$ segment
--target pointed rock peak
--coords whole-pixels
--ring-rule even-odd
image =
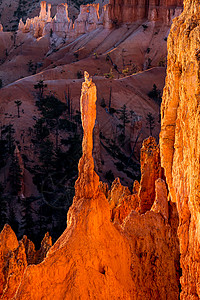
[[[3,229],[0,234],[0,243],[3,250],[3,253],[7,253],[8,251],[12,251],[16,249],[19,245],[17,238],[14,232],[10,226],[11,225],[5,224],[4,228]]]

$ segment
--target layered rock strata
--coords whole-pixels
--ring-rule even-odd
[[[125,23],[129,24],[137,21],[147,19],[151,21],[161,21],[169,26],[172,22],[172,18],[176,17],[177,15],[181,13],[183,5],[183,0],[174,0],[170,1],[164,0],[159,1],[155,0],[146,1],[142,1],[130,0],[132,1],[124,0],[110,0],[109,9],[109,15],[112,23],[117,24],[121,24]]]
[[[89,4],[80,6],[80,13],[74,23],[68,18],[68,7],[67,3],[57,5],[57,12],[53,20],[51,17],[51,4],[48,4],[48,10],[46,5],[46,1],[41,1],[41,10],[39,16],[32,19],[27,19],[25,26],[21,19],[18,28],[21,32],[30,32],[37,38],[50,33],[54,33],[59,36],[65,38],[74,38],[78,36],[92,31],[96,29],[100,26],[107,29],[111,29],[123,24],[130,24],[139,21],[141,22],[146,20],[153,21],[160,21],[167,25],[171,25],[172,19],[181,13],[183,5],[182,0],[174,0],[169,3],[165,0],[157,2],[158,1],[153,0],[149,2],[130,0],[132,1],[110,0],[109,4],[104,5],[99,14],[99,4]]]
[[[199,79],[200,65],[200,5],[199,1],[191,0],[184,0],[184,11],[181,16],[174,20],[168,40],[168,63],[166,85],[164,90],[161,114],[162,119],[161,136],[160,134],[161,146],[161,160],[164,167],[170,194],[172,201],[176,202],[179,215],[179,228],[178,233],[180,241],[181,261],[181,265],[183,273],[181,280],[181,299],[200,299],[199,259],[200,241],[199,235],[200,229],[199,221],[200,185],[199,186],[200,178],[199,166],[200,156],[200,139],[199,135],[200,129],[200,109],[199,105],[200,85]]]

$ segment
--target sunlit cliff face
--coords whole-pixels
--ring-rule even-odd
[[[200,5],[199,1],[186,1],[184,3],[184,11],[182,15],[174,21],[168,41],[168,63],[166,83],[163,96],[162,109],[161,148],[161,160],[165,170],[171,198],[177,205],[179,216],[179,228],[178,233],[180,241],[181,259],[181,264],[183,271],[183,275],[181,281],[182,288],[181,299],[187,299],[192,298],[197,300],[200,296],[198,271],[199,267],[198,251],[199,252],[199,182],[199,159],[200,155],[199,142],[199,126],[200,122],[199,115],[199,44],[199,29]]]

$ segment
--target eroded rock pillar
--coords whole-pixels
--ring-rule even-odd
[[[85,82],[83,82],[82,86],[80,104],[81,110],[81,114],[83,130],[84,136],[83,134],[82,151],[83,153],[78,165],[79,175],[78,179],[75,185],[76,195],[75,193],[76,198],[81,198],[83,197],[88,198],[92,198],[98,190],[99,182],[99,178],[94,170],[94,162],[92,154],[93,146],[93,131],[95,123],[96,117],[96,98],[97,100],[96,91],[96,87],[92,80],[87,72],[84,72]]]
[[[41,20],[45,20],[47,16],[46,7],[46,1],[43,1],[40,3],[41,9],[39,17]]]
[[[52,21],[51,20],[51,5],[49,2],[48,6],[47,19],[48,22]]]

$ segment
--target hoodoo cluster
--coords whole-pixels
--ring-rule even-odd
[[[57,5],[57,12],[54,18],[51,17],[51,4],[47,5],[46,1],[41,1],[41,10],[39,16],[31,19],[27,19],[25,25],[21,18],[18,29],[23,32],[31,32],[34,37],[38,38],[51,32],[55,33],[59,36],[71,38],[74,38],[82,34],[90,32],[96,29],[100,26],[109,29],[122,24],[130,24],[137,21],[141,22],[147,19],[150,21],[161,21],[170,26],[173,18],[178,16],[182,12],[183,4],[182,0],[177,1],[172,1],[169,3],[165,0],[162,6],[154,1],[150,1],[149,5],[144,5],[143,2],[132,0],[130,4],[125,2],[122,6],[121,0],[115,1],[111,0],[109,4],[104,5],[100,12],[99,8],[99,4],[89,4],[80,6],[80,12],[77,19],[73,22],[68,16],[68,7],[67,3]]]
[[[69,19],[68,14],[68,7],[67,3],[57,5],[57,12],[54,18],[51,17],[51,4],[46,5],[46,1],[41,1],[41,8],[39,16],[31,19],[27,19],[25,25],[21,19],[19,23],[18,29],[23,32],[30,32],[37,38],[45,35],[51,32],[55,33],[59,36],[70,37],[77,37],[77,36],[91,31],[95,29],[100,25],[104,25],[108,28],[106,16],[107,14],[106,6],[104,7],[103,12],[99,18],[99,4],[94,4],[82,5],[80,8],[80,13],[74,23]]]

